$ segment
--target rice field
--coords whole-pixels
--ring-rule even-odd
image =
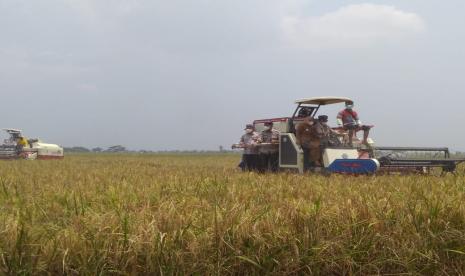
[[[145,274],[162,275],[211,275],[329,275],[405,274],[422,275],[465,275],[465,172],[462,166],[457,174],[443,177],[418,175],[365,177],[298,175],[289,173],[271,174],[242,173],[235,168],[241,156],[232,154],[216,155],[139,155],[84,154],[67,156],[64,161],[9,161],[0,163],[0,274],[135,275]]]

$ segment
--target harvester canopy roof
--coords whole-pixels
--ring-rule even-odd
[[[335,97],[329,96],[331,97],[319,97],[304,99],[298,100],[294,103],[299,104],[306,104],[323,105],[336,104],[338,103],[353,102],[350,98],[342,97]]]
[[[3,129],[3,130],[11,134],[14,133],[21,133],[21,130],[15,129],[10,129],[7,128]]]

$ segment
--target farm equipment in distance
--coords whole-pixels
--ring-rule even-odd
[[[21,130],[13,129],[3,129],[9,134],[9,138],[4,140],[4,143],[0,147],[0,160],[6,160],[25,159],[29,160],[42,159],[64,159],[64,152],[63,148],[55,144],[44,143],[38,139],[29,139],[26,146],[18,146],[18,139],[22,137]]]
[[[368,138],[368,145],[364,145],[357,137],[355,132],[352,145],[340,137],[334,137],[335,141],[332,145],[322,148],[322,167],[317,168],[332,173],[364,174],[385,173],[407,173],[411,172],[426,173],[438,168],[443,172],[455,172],[457,165],[465,161],[465,159],[451,158],[448,147],[435,148],[431,147],[390,147],[376,146],[372,139]],[[353,102],[350,98],[340,97],[318,97],[295,101],[297,106],[291,117],[286,117],[258,120],[253,122],[256,131],[261,132],[266,122],[273,122],[274,128],[280,132],[279,147],[279,168],[288,169],[304,172],[303,151],[296,138],[296,125],[303,121],[304,117],[310,116],[315,118],[321,108],[328,105]],[[344,132],[342,128],[332,128],[339,132]],[[369,128],[374,126],[365,126]]]

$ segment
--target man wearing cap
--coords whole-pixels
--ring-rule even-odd
[[[298,124],[296,128],[296,141],[301,147],[303,151],[304,157],[304,171],[308,170],[312,164],[310,162],[311,148],[315,147],[315,137],[313,133],[313,126],[314,122],[312,116],[308,116],[304,118],[303,122]]]
[[[365,145],[369,145],[367,141],[369,133],[370,127],[366,126],[363,126],[356,111],[352,109],[354,105],[353,102],[346,102],[345,109],[339,112],[337,116],[337,124],[345,129],[349,131],[349,145],[352,146],[353,138],[355,131],[360,129],[364,131],[363,142]]]
[[[341,134],[334,130],[327,124],[328,120],[328,116],[326,115],[322,115],[318,116],[318,119],[314,126],[315,130],[315,134],[320,140],[321,146],[325,147],[331,145],[331,136],[341,136]]]
[[[316,166],[322,166],[322,147],[327,147],[329,143],[329,139],[332,131],[326,123],[328,120],[328,116],[324,115],[320,115],[312,127],[312,131],[313,137],[312,142],[310,145],[310,159],[314,164]]]
[[[260,171],[264,172],[269,171],[275,172],[278,170],[279,156],[279,150],[278,146],[279,142],[279,131],[273,129],[273,122],[264,122],[264,129],[261,133],[259,138],[259,142],[263,144],[259,146],[258,151],[259,151]]]
[[[315,163],[321,165],[322,163],[322,153],[323,149],[329,146],[333,146],[335,145],[331,139],[332,136],[340,136],[340,134],[334,130],[327,124],[328,120],[328,115],[320,115],[315,123],[313,127],[313,131],[316,138],[318,139],[318,143],[315,143],[312,149],[312,159],[316,159]]]
[[[247,124],[245,130],[245,134],[241,137],[239,145],[244,148],[243,155],[243,166],[241,167],[243,171],[247,170],[250,171],[257,170],[258,166],[258,149],[256,146],[259,139],[259,135],[255,131],[255,127],[251,124]]]

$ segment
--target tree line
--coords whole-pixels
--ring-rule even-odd
[[[64,147],[64,152],[81,153],[173,153],[186,154],[209,153],[219,153],[217,152],[223,153],[232,152],[231,150],[227,150],[222,146],[219,147],[219,150],[215,151],[216,150],[160,150],[156,151],[148,150],[130,150],[125,147],[121,145],[114,145],[116,146],[111,146],[107,148],[96,147],[94,148],[89,148],[81,146]]]

